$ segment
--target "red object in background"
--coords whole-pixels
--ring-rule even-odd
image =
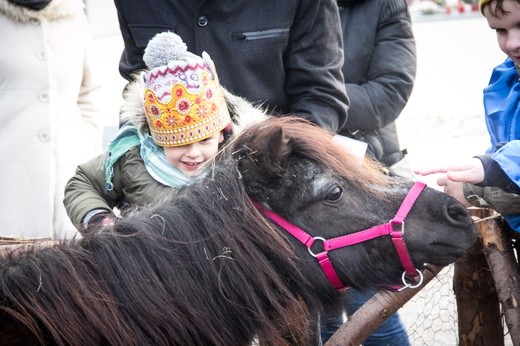
[[[465,12],[465,8],[463,2],[462,4],[462,0],[459,0],[458,3],[457,8],[459,12],[459,13],[463,13]]]

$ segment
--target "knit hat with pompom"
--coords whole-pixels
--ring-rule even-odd
[[[213,61],[205,51],[201,57],[187,51],[187,46],[179,36],[171,32],[164,32],[157,35],[149,41],[144,53],[143,60],[149,69],[141,74],[144,87],[144,103],[147,120],[153,140],[157,145],[165,147],[172,147],[194,143],[210,137],[230,124],[230,117]]]

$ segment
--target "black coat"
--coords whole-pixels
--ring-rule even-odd
[[[412,92],[416,71],[416,47],[409,12],[405,0],[344,0],[337,3],[346,7],[340,7],[340,14],[345,50],[345,63],[342,70],[346,81],[346,89],[350,99],[349,118],[340,133],[348,135],[349,131],[369,143],[370,152],[376,159],[389,166],[400,160],[403,156],[400,150],[395,121],[405,106]]]
[[[120,27],[125,45],[120,64],[120,73],[130,81],[132,73],[145,68],[142,58],[144,49],[151,38],[159,32],[174,31],[186,42],[189,51],[199,55],[205,50],[215,62],[222,85],[232,92],[255,103],[263,103],[273,111],[281,113],[293,113],[305,117],[326,128],[335,131],[342,126],[346,118],[348,105],[341,68],[343,64],[343,51],[337,6],[334,0],[263,0],[259,1],[243,0],[152,0],[148,1],[114,0],[118,12]]]

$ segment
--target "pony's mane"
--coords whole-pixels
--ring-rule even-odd
[[[294,155],[312,160],[330,168],[349,181],[370,190],[377,186],[386,185],[388,181],[382,173],[384,170],[380,164],[368,158],[360,159],[344,148],[333,139],[334,134],[321,128],[302,118],[290,116],[274,117],[250,127],[231,143],[236,151],[245,148],[254,151],[261,151],[265,144],[261,141],[272,136],[273,132],[280,131],[284,134],[287,149]],[[262,170],[277,169],[267,162],[262,166]]]
[[[295,277],[301,284],[307,281],[301,275],[289,245],[272,226],[261,217],[245,193],[233,160],[224,154],[210,175],[195,185],[172,192],[166,199],[132,212],[101,233],[41,250],[19,251],[6,256],[13,263],[0,266],[0,295],[4,301],[3,311],[21,320],[43,341],[49,336],[37,332],[43,324],[57,343],[85,344],[162,344],[174,335],[176,344],[230,344],[241,344],[257,330],[266,339],[284,345],[284,337],[292,335],[293,340],[303,340],[302,325],[306,323],[307,309],[298,296],[287,284],[287,277]],[[51,298],[38,307],[31,302],[41,302],[43,294],[67,302],[68,311],[61,311]],[[297,318],[287,330],[278,330],[287,310],[293,311]],[[17,312],[32,305],[26,317]],[[24,292],[23,302],[15,292]],[[59,271],[60,282],[52,282]],[[63,335],[61,330],[67,330],[69,334]],[[106,325],[106,320],[114,322]]]

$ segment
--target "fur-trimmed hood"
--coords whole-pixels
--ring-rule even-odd
[[[233,94],[223,88],[224,95],[231,118],[232,124],[232,131],[235,135],[252,125],[268,118],[269,116],[266,111],[260,107],[255,106],[243,98]],[[146,120],[146,116],[143,104],[143,96],[144,88],[140,77],[136,77],[133,82],[128,84],[124,94],[124,100],[121,109],[120,119],[121,123],[132,122],[141,133],[149,133],[148,125]]]
[[[19,22],[26,23],[33,19],[53,21],[59,19],[74,16],[83,12],[85,7],[84,3],[80,0],[54,0],[47,6],[43,9],[39,11],[32,10],[12,3],[5,0],[0,0],[0,13],[1,13]]]

